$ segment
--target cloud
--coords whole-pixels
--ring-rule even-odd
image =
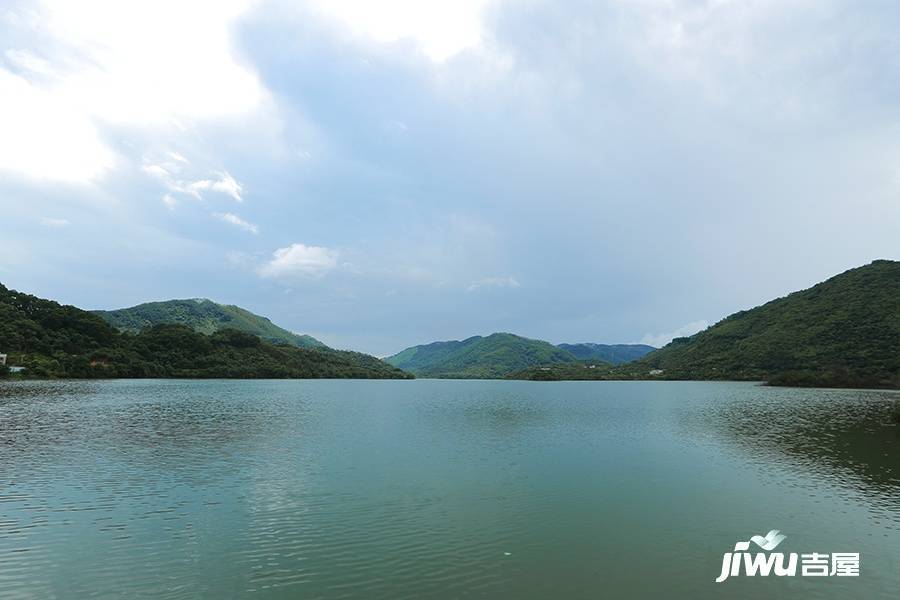
[[[81,184],[94,182],[115,164],[114,154],[105,144],[98,129],[90,117],[77,107],[61,101],[54,90],[34,85],[22,76],[10,72],[0,67],[0,168],[32,179]]]
[[[257,226],[242,219],[235,214],[226,212],[227,213],[214,213],[214,216],[225,222],[232,224],[249,232],[254,234],[258,234],[258,228]]]
[[[267,278],[286,279],[301,277],[320,277],[338,266],[338,252],[329,248],[316,246],[310,246],[300,243],[294,243],[287,247],[275,250],[272,259],[259,270],[260,275]]]
[[[674,338],[690,336],[706,329],[710,326],[709,322],[705,320],[698,320],[684,325],[672,332],[657,334],[647,334],[642,338],[640,343],[649,345],[658,348],[660,348],[671,342]]]
[[[165,154],[173,160],[159,163],[149,160],[145,157],[142,171],[151,177],[157,179],[170,191],[192,196],[197,199],[202,199],[202,192],[211,191],[227,195],[239,202],[243,202],[243,186],[227,171],[216,172],[217,179],[201,179],[193,181],[174,177],[178,174],[182,174],[189,161],[181,155],[173,152],[168,152]]]
[[[170,177],[169,172],[163,167],[159,165],[152,164],[148,165],[143,165],[142,170],[150,176],[166,180]]]
[[[520,284],[514,277],[509,276],[505,277],[488,277],[477,280],[468,285],[467,291],[473,292],[486,287],[509,288],[516,288],[520,287]]]
[[[242,187],[228,172],[221,172],[218,180],[199,180],[186,185],[179,185],[179,190],[199,198],[201,197],[200,191],[210,190],[222,193],[230,196],[239,202],[244,202],[241,195]]]
[[[438,62],[446,60],[468,48],[475,47],[481,43],[483,34],[482,13],[487,3],[485,0],[449,0],[423,2],[419,0],[383,0],[377,3],[366,0],[314,0],[313,4],[320,13],[344,23],[354,33],[381,43],[392,43],[404,40],[411,40],[431,59]]]
[[[233,21],[254,3],[250,0],[181,2],[177,0],[127,4],[113,0],[44,0],[36,3],[14,5],[0,14],[0,29],[7,66],[0,63],[0,132],[0,168],[28,177],[70,183],[95,183],[115,166],[117,153],[101,131],[101,126],[111,125],[129,130],[153,128],[160,131],[189,127],[196,121],[250,113],[258,108],[266,95],[255,74],[233,58],[230,35]]]
[[[59,218],[42,217],[38,220],[41,224],[47,227],[56,227],[54,228],[64,227],[68,226],[70,223],[67,219]]]
[[[163,204],[169,209],[173,211],[177,204],[176,200],[171,194],[167,193],[163,195],[162,200]]]

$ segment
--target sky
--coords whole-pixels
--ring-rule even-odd
[[[728,316],[878,258],[900,259],[900,4],[890,0],[517,0],[408,0],[214,1],[6,0],[0,14],[0,283],[87,309],[114,309],[153,300],[200,297],[239,305],[334,346],[386,356],[414,344],[506,331],[553,342],[664,343]]]

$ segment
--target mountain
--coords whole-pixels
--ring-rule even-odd
[[[564,343],[556,346],[571,354],[577,359],[586,361],[597,360],[614,365],[618,365],[636,360],[657,349],[652,346],[641,344],[623,344],[611,345],[591,343],[570,344]]]
[[[500,378],[533,365],[567,362],[575,360],[571,354],[544,341],[530,339],[507,333],[495,333],[485,337],[475,336],[462,341],[446,341],[411,347],[384,360],[394,366],[422,377],[449,378]]]
[[[311,336],[296,334],[275,325],[267,318],[260,316],[240,307],[232,305],[222,305],[207,299],[187,299],[145,303],[129,308],[107,311],[97,310],[93,312],[121,331],[137,332],[145,328],[165,324],[179,324],[187,326],[202,334],[211,334],[224,328],[229,328],[255,335],[268,342],[298,346],[304,348],[322,348],[326,345]]]
[[[753,309],[735,313],[704,331],[687,338],[677,338],[667,346],[645,357],[641,362],[649,368],[662,369],[668,378],[767,380],[772,383],[853,387],[900,387],[900,261],[877,260],[868,265],[846,271],[812,287],[769,302]]]
[[[0,353],[9,354],[9,364],[26,367],[25,375],[31,377],[109,378],[114,377],[259,378],[410,378],[408,374],[374,357],[359,353],[333,350],[325,347],[306,348],[264,341],[259,336],[232,328],[221,328],[208,335],[182,324],[155,325],[135,333],[119,331],[96,314],[12,290],[0,285]],[[9,375],[8,366],[0,366],[0,377]]]
[[[709,328],[690,337],[680,338],[636,361],[605,370],[601,369],[575,371],[552,366],[532,367],[510,376],[521,379],[628,379],[763,380],[775,385],[834,387],[900,388],[900,261],[877,260],[868,265],[847,271],[805,290],[796,292],[752,309],[735,313]]]

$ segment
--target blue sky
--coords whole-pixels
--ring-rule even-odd
[[[413,344],[504,330],[557,342],[657,343],[877,258],[900,258],[900,7],[893,1],[779,0],[687,0],[368,2],[353,0],[286,2],[245,1],[121,3],[96,0],[12,2],[0,9],[0,283],[86,308],[115,308],[157,299],[203,297],[240,305],[333,345],[386,355]]]

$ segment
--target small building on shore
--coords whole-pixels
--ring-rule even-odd
[[[6,365],[7,361],[7,354],[0,354],[0,365]]]

